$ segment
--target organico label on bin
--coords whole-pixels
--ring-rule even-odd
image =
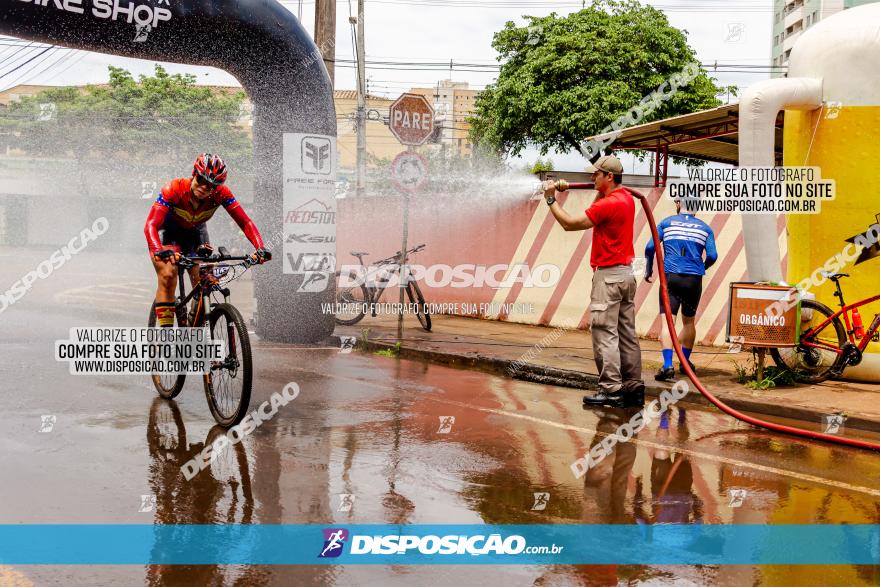
[[[776,286],[746,283],[732,283],[730,290],[730,310],[728,324],[728,340],[736,340],[745,345],[760,347],[777,347],[794,346],[799,335],[799,296],[796,289],[785,286]]]

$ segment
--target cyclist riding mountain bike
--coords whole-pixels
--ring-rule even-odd
[[[255,262],[262,263],[271,259],[271,254],[265,247],[259,231],[225,183],[228,174],[226,166],[220,156],[204,153],[197,156],[191,177],[174,179],[165,185],[150,210],[144,230],[158,282],[155,302],[155,310],[158,326],[173,327],[175,306],[174,296],[177,280],[177,263],[181,255],[195,255],[208,256],[212,250],[209,240],[206,224],[218,207],[223,206],[257,251],[251,256]],[[198,281],[198,266],[190,271],[191,284],[195,285]]]

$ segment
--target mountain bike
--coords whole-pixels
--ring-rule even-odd
[[[393,277],[399,275],[404,255],[399,251],[390,257],[378,261],[372,265],[375,269],[364,266],[363,257],[370,254],[366,252],[350,252],[360,261],[361,270],[340,270],[336,272],[337,284],[343,283],[342,287],[337,285],[336,303],[338,308],[344,310],[335,314],[336,323],[343,325],[353,325],[360,322],[369,310],[372,317],[377,317],[375,305]],[[423,295],[417,283],[411,279],[405,279],[405,290],[410,303],[415,305],[417,318],[425,331],[431,331],[431,317]],[[422,244],[406,251],[406,256],[422,251],[426,245]]]
[[[209,257],[197,256],[181,256],[178,262],[179,294],[175,301],[175,327],[209,327],[211,339],[223,342],[226,356],[221,360],[211,362],[210,371],[202,376],[209,409],[217,423],[227,428],[238,423],[247,413],[252,387],[252,360],[250,343],[246,324],[238,309],[229,302],[230,290],[225,285],[244,274],[255,262],[249,256],[231,257],[225,247],[218,247],[218,254]],[[153,373],[152,380],[157,391],[162,398],[171,399],[179,394],[185,383],[186,374]],[[187,295],[185,289],[184,274],[198,266],[199,280]],[[156,327],[155,301],[149,315],[148,326]],[[222,302],[216,299],[222,295]],[[189,304],[192,311],[186,311]]]
[[[875,315],[869,327],[865,330],[858,307],[880,300],[880,294],[846,305],[839,280],[850,275],[843,273],[821,273],[835,284],[836,290],[833,295],[839,299],[840,310],[835,311],[816,300],[801,300],[802,317],[800,338],[796,346],[788,348],[771,349],[771,355],[778,366],[797,373],[806,383],[819,383],[831,377],[839,377],[847,366],[854,366],[861,363],[867,344],[880,341],[880,313]]]

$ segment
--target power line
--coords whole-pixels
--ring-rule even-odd
[[[67,69],[71,69],[89,55],[89,53],[85,51],[79,50],[75,50],[74,53],[79,52],[80,54],[74,60],[69,63]],[[54,79],[61,73],[67,70],[59,70],[47,78],[43,79],[41,83],[45,84]]]
[[[34,43],[29,43],[22,46],[17,50],[11,51],[9,55],[0,60],[0,65],[13,58],[17,55],[29,49]]]
[[[7,59],[3,60],[6,61],[11,58],[14,60],[6,66],[9,67],[14,66],[18,60],[18,57],[25,58],[32,54],[40,49],[33,47],[32,48],[22,49],[15,51]]]
[[[43,51],[32,57],[23,63],[4,73],[0,75],[0,79],[1,79],[20,69],[54,48],[51,46],[44,49]]]
[[[6,84],[6,87],[13,87],[16,85],[25,84],[30,81],[35,77],[44,73],[53,67],[58,65],[70,57],[73,53],[69,50],[58,50],[56,54],[60,56],[54,63],[44,66],[42,70],[34,72],[40,65],[48,61],[53,57],[53,53],[49,53],[39,62],[34,64],[13,81]]]
[[[504,64],[483,64],[468,62],[457,62],[453,59],[446,61],[406,61],[370,60],[365,60],[366,65],[374,69],[385,69],[377,66],[386,66],[393,68],[424,70],[474,69],[481,73],[488,73],[500,70]],[[747,70],[784,70],[788,67],[768,64],[726,63],[716,61],[699,64],[707,71],[733,68]],[[335,62],[339,65],[346,66],[357,63],[355,60],[337,58]]]
[[[432,58],[426,57],[408,61],[395,60],[394,56],[379,56],[373,55],[372,59],[368,56],[365,63],[370,64],[411,65],[413,64],[428,65],[447,70],[452,62],[453,67],[458,66],[478,67],[488,69],[500,69],[503,65],[494,60],[490,60],[475,58],[464,58],[457,60],[453,58],[448,60],[436,61]],[[760,61],[761,63],[754,64],[744,63],[725,63],[723,59],[710,59],[701,64],[705,69],[716,66],[738,67],[760,67],[783,68],[787,66],[778,66],[763,58],[739,58],[743,61]],[[16,42],[7,43],[0,37],[0,46],[10,46],[21,47],[32,46],[40,48],[47,47],[53,47],[53,45],[41,44],[19,40],[9,37]],[[337,57],[336,62],[356,63],[355,55],[347,55],[342,58]]]
[[[467,9],[480,8],[498,9],[535,8],[583,8],[583,0],[420,0],[370,0],[371,4],[426,6],[441,8],[463,8]],[[691,4],[647,4],[653,8],[667,12],[743,12],[766,13],[774,12],[774,8],[765,1],[757,1],[749,2],[742,0],[729,4],[722,2],[707,2],[703,0],[698,0]],[[295,0],[280,0],[281,4],[292,5]],[[303,4],[314,4],[313,0],[305,0]]]
[[[447,70],[452,66],[453,69],[460,67],[469,67],[490,70],[500,70],[504,64],[493,63],[489,64],[474,63],[470,61],[461,61],[457,62],[453,59],[441,61],[414,61],[367,59],[365,64],[370,65],[413,66],[421,66]],[[774,65],[768,61],[756,64],[731,62],[726,64],[723,60],[712,60],[699,64],[706,70],[718,68],[771,69],[784,69],[788,66]],[[335,63],[356,64],[356,60],[345,58],[337,58]]]
[[[785,73],[787,70],[787,66],[776,66],[772,69],[755,69],[749,68],[745,69],[734,69],[724,68],[719,65],[717,69],[713,68],[705,73],[737,73],[760,74]],[[422,67],[412,66],[402,67],[376,66],[367,64],[366,68],[371,70],[394,71],[444,71],[441,69],[430,67]],[[491,73],[486,71],[466,68],[456,66],[452,69],[459,72],[480,73]],[[336,67],[347,69],[355,69],[356,65],[345,63],[340,63],[337,61]],[[449,69],[447,64],[447,70]]]
[[[453,70],[481,73],[499,71],[505,64],[493,63],[478,63],[478,59],[456,61],[455,59],[441,61],[427,60],[402,60],[378,59],[374,57],[373,59],[365,59],[365,64],[373,69],[414,71]],[[715,60],[700,64],[706,70],[718,71],[720,73],[751,73],[743,70],[755,70],[764,73],[772,73],[786,70],[787,66],[774,65],[768,62],[759,64],[737,63],[725,63],[719,60]],[[335,64],[344,67],[356,66],[357,60],[353,58],[335,58]]]

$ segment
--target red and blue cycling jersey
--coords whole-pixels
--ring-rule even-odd
[[[179,178],[166,183],[151,208],[144,230],[150,252],[154,254],[164,247],[159,234],[159,230],[190,231],[197,230],[211,218],[219,207],[223,207],[256,249],[264,248],[263,240],[256,226],[246,213],[229,188],[224,185],[218,187],[206,198],[199,200],[194,197],[191,190],[192,178]]]

